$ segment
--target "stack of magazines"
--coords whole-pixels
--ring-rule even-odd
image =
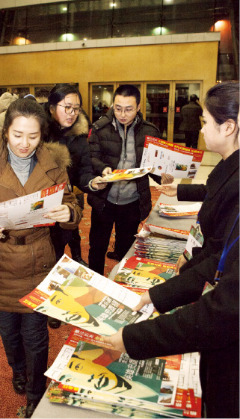
[[[131,256],[126,262],[123,267],[120,268],[113,280],[124,286],[128,287],[136,292],[144,291],[156,285],[160,284],[164,282],[168,279],[175,275],[175,271],[176,265],[171,263],[162,262],[158,260],[148,259],[135,256]]]
[[[133,360],[125,353],[121,353],[112,349],[101,341],[101,336],[74,328],[71,334],[54,362],[45,375],[52,379],[48,392],[48,397],[51,402],[89,409],[106,413],[113,413],[125,417],[149,418],[164,417],[201,417],[201,397],[200,386],[196,370],[199,366],[199,357],[197,353],[139,360]]]
[[[179,257],[184,251],[186,245],[186,241],[172,238],[162,238],[159,234],[150,232],[150,234],[144,235],[140,233],[136,236],[136,240],[134,244],[134,255],[140,257],[155,260],[161,261],[162,262],[176,264]]]
[[[178,355],[138,360],[131,359],[128,354],[114,350],[111,345],[104,343],[103,336],[111,335],[126,325],[154,317],[159,314],[154,312],[153,304],[145,305],[138,313],[132,310],[140,301],[140,295],[116,282],[102,276],[71,259],[67,255],[63,255],[44,280],[29,294],[25,296],[20,300],[22,304],[46,315],[61,320],[74,326],[67,340],[50,368],[44,374],[52,380],[48,392],[49,401],[117,415],[124,417],[151,418],[156,417],[200,417],[201,395],[198,370],[199,366],[199,354]],[[172,265],[162,264],[151,262],[151,272],[165,280],[172,275],[174,270]],[[134,267],[145,270],[146,261],[133,261]]]

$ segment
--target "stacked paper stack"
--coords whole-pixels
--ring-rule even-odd
[[[114,279],[117,282],[124,286],[128,287],[136,292],[143,292],[147,289],[164,282],[168,279],[175,275],[175,264],[167,263],[156,260],[149,259],[133,256],[128,259],[124,265],[118,272]]]
[[[73,328],[72,332],[52,366],[47,370],[46,375],[53,380],[48,391],[49,401],[56,403],[62,403],[73,406],[95,410],[106,413],[113,413],[125,417],[149,418],[160,417],[200,417],[200,409],[201,403],[198,379],[191,383],[189,379],[192,375],[199,377],[193,372],[198,368],[199,360],[198,354],[188,354],[137,361],[130,358],[127,354],[115,351],[103,344],[100,336]]]
[[[185,205],[174,205],[159,203],[159,212],[160,216],[179,219],[180,218],[195,218],[198,213],[200,209],[202,204],[197,202],[197,203]]]
[[[134,251],[135,256],[141,257],[159,261],[167,263],[171,263],[175,264],[180,256],[183,252],[186,245],[186,241],[182,240],[166,238],[160,237],[160,235],[151,232],[146,235],[142,235],[141,232],[136,237],[134,245],[135,253]]]

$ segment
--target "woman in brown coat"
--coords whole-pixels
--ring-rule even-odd
[[[19,299],[30,292],[44,279],[55,263],[55,252],[50,237],[50,227],[31,228],[19,230],[3,230],[0,220],[0,332],[9,364],[13,370],[13,386],[15,391],[20,394],[26,391],[27,397],[26,417],[30,417],[45,390],[46,379],[43,375],[47,368],[48,342],[47,316],[34,312],[19,303]],[[70,163],[69,153],[66,147],[58,144],[44,145],[43,141],[46,125],[45,112],[37,102],[27,99],[18,99],[9,106],[6,114],[0,146],[0,202],[23,196],[67,181],[62,205],[56,207],[49,212],[46,217],[60,223],[62,228],[76,228],[81,218],[81,211],[74,196],[68,190],[68,177],[66,168]]]

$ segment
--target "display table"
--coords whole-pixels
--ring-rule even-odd
[[[102,419],[122,417],[118,415],[112,415],[78,407],[68,406],[63,404],[51,403],[45,395],[44,395],[39,404],[33,413],[32,418],[78,418],[104,418]],[[191,226],[195,221],[196,217],[189,219],[183,219],[175,220],[159,216],[158,209],[158,203],[161,202],[171,204],[187,204],[187,202],[179,202],[176,197],[171,197],[171,198],[161,195],[158,200],[151,212],[147,220],[147,224],[151,224],[159,226],[177,229],[186,230],[190,230]],[[119,268],[120,262],[113,269],[109,277],[112,279],[114,278]],[[128,258],[134,254],[134,250],[133,245],[127,253],[124,258],[124,259]]]
[[[150,213],[148,218],[145,224],[152,224],[152,225],[175,229],[190,231],[191,225],[196,223],[197,216],[190,218],[171,219],[166,217],[161,217],[159,214],[159,209],[158,207],[159,203],[171,204],[172,205],[178,204],[181,205],[192,204],[192,202],[182,201],[178,201],[176,197],[168,197],[165,195],[161,194],[158,199],[154,207]],[[108,277],[113,280],[117,273],[120,268],[124,265],[124,261],[134,255],[134,243],[122,260],[116,265],[114,267]],[[168,237],[167,235],[163,237]]]

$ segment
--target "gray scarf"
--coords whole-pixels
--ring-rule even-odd
[[[8,160],[11,166],[22,185],[24,186],[30,174],[31,166],[33,155],[34,155],[36,150],[33,151],[29,156],[25,157],[19,157],[14,154],[10,148],[9,144],[7,144],[8,150],[9,151]]]

